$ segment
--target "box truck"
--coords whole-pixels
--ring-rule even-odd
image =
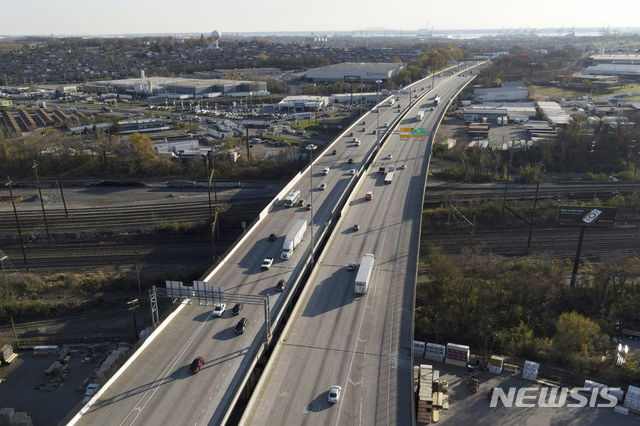
[[[285,260],[290,259],[292,255],[294,250],[299,244],[302,240],[305,232],[307,228],[307,220],[298,220],[294,225],[286,236],[284,241],[281,255],[281,259]]]
[[[375,258],[373,254],[365,254],[362,259],[355,280],[355,294],[360,295],[365,294],[368,288],[372,273],[374,265]]]

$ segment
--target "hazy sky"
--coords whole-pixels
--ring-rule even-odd
[[[620,0],[609,2],[590,0],[487,0],[483,1],[457,0],[450,1],[414,0],[393,1],[385,0],[330,0],[297,2],[289,0],[212,0],[206,1],[148,0],[3,0],[0,9],[0,35],[90,35],[156,33],[209,33],[215,29],[223,33],[254,32],[302,31],[329,35],[334,31],[355,31],[374,28],[415,31],[428,25],[436,30],[453,29],[502,29],[555,28],[562,26],[568,31],[572,27],[621,28],[640,27],[640,0]]]

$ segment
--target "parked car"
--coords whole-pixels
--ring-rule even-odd
[[[190,365],[188,369],[189,373],[194,374],[196,374],[201,368],[204,364],[204,360],[203,357],[196,357]]]
[[[270,242],[274,242],[277,238],[277,233],[271,233],[268,238],[269,243]]]
[[[284,279],[280,279],[282,280],[279,280],[275,288],[276,291],[281,292],[286,288],[286,282]]]
[[[236,303],[232,309],[231,311],[232,315],[239,315],[240,312],[243,308],[243,304],[241,303]]]
[[[328,398],[328,402],[332,403],[336,403],[339,401],[341,393],[341,386],[337,385],[332,385],[329,391]]]
[[[236,325],[234,329],[234,332],[237,334],[242,334],[245,330],[247,326],[248,322],[247,318],[242,318]]]
[[[221,317],[226,308],[226,304],[224,303],[219,303],[214,306],[214,308],[212,314],[215,317]]]

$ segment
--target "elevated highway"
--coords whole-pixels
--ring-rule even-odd
[[[397,394],[411,385],[408,376],[398,381],[397,362],[406,363],[412,347],[402,347],[412,336],[412,309],[400,315],[401,308],[414,305],[406,290],[413,285],[418,233],[420,224],[415,222],[415,211],[421,203],[426,175],[428,140],[399,142],[395,125],[416,119],[408,113],[409,97],[400,97],[403,108],[385,105],[366,115],[332,143],[322,155],[317,155],[313,163],[313,178],[309,167],[295,178],[261,214],[260,219],[219,265],[202,279],[226,293],[262,296],[269,307],[270,329],[275,329],[311,260],[310,230],[289,261],[279,260],[283,237],[298,219],[311,220],[315,244],[334,226],[351,191],[355,193],[345,211],[348,217],[340,222],[333,234],[355,238],[348,229],[356,219],[363,225],[356,238],[336,242],[343,252],[335,251],[333,243],[321,265],[328,263],[337,269],[316,268],[312,275],[326,285],[312,291],[338,293],[326,277],[334,273],[348,287],[343,263],[372,247],[378,258],[375,282],[393,282],[401,285],[382,287],[374,286],[372,291],[355,302],[350,291],[316,305],[306,304],[308,318],[324,321],[325,312],[338,313],[347,327],[364,327],[362,336],[368,340],[367,348],[379,362],[378,367],[360,366],[364,360],[350,358],[350,366],[356,365],[358,374],[341,371],[340,359],[327,359],[325,365],[334,373],[336,382],[365,376],[367,385],[375,383],[370,377],[389,377],[385,390],[375,393],[375,403],[369,395],[363,397],[350,389],[344,401],[353,401],[352,412],[378,405],[378,397],[385,399],[390,418],[395,418],[399,405]],[[245,334],[237,335],[232,331],[238,319],[226,311],[221,318],[213,318],[211,298],[198,300],[198,296],[181,305],[86,406],[70,424],[120,425],[132,424],[224,424],[244,385],[250,380],[255,365],[269,344],[263,308],[257,305],[246,305],[239,316],[249,319]],[[405,161],[407,168],[394,184],[383,188],[368,170],[378,142],[384,143],[384,153],[393,152],[394,162]],[[420,108],[430,85],[460,87],[468,78],[444,76],[429,78],[410,86],[413,104]],[[283,208],[281,201],[291,188],[300,189],[307,203],[313,190],[313,215],[303,207]],[[364,321],[372,318],[372,306],[378,307],[388,303],[391,317],[369,324]],[[366,187],[379,193],[374,203],[380,210],[370,208],[361,202]],[[206,362],[198,374],[190,375],[186,368],[196,356],[203,356]],[[351,355],[362,350],[352,338],[337,338]],[[443,113],[444,104],[425,118],[426,124],[433,125]],[[268,271],[260,271],[260,265],[264,257],[273,257],[277,260]],[[318,322],[318,326],[306,325],[319,339],[326,324]],[[276,292],[274,286],[280,278],[290,283],[283,293]],[[270,243],[267,237],[273,231],[282,236]],[[360,145],[352,143],[351,132],[362,141]],[[326,176],[320,173],[325,166],[331,169]],[[328,342],[320,340],[317,344],[327,348]],[[311,395],[317,390],[308,388],[305,393]],[[321,183],[326,183],[326,190],[318,189]],[[389,123],[388,129],[376,124]],[[384,338],[384,349],[377,341]]]
[[[409,425],[413,423],[412,385],[413,381],[412,360],[413,318],[422,206],[428,168],[432,138],[401,138],[398,131],[394,130],[353,192],[336,226],[272,355],[242,419],[242,425],[302,424],[368,425],[387,424]],[[443,104],[430,111],[429,101],[436,93],[449,100],[470,81],[471,76],[443,81],[415,105],[398,124],[398,128],[424,126],[432,136],[447,106]],[[365,295],[354,296],[354,272],[346,270],[349,262],[359,262],[365,253],[374,253],[376,260],[370,287]],[[336,384],[342,386],[342,398],[337,404],[330,404],[327,399],[329,388]],[[384,184],[384,175],[378,173],[378,167],[397,167],[391,184]],[[420,122],[416,121],[417,109],[428,111]],[[373,200],[365,201],[365,193],[373,190]],[[355,223],[361,225],[358,231],[352,230]]]

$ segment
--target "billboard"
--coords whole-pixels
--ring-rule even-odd
[[[346,75],[345,74],[344,79],[345,82],[358,83],[361,81],[361,76],[357,75],[353,76]]]
[[[617,211],[616,207],[588,206],[559,206],[557,216],[557,220],[560,225],[598,227],[612,227],[614,222]]]

